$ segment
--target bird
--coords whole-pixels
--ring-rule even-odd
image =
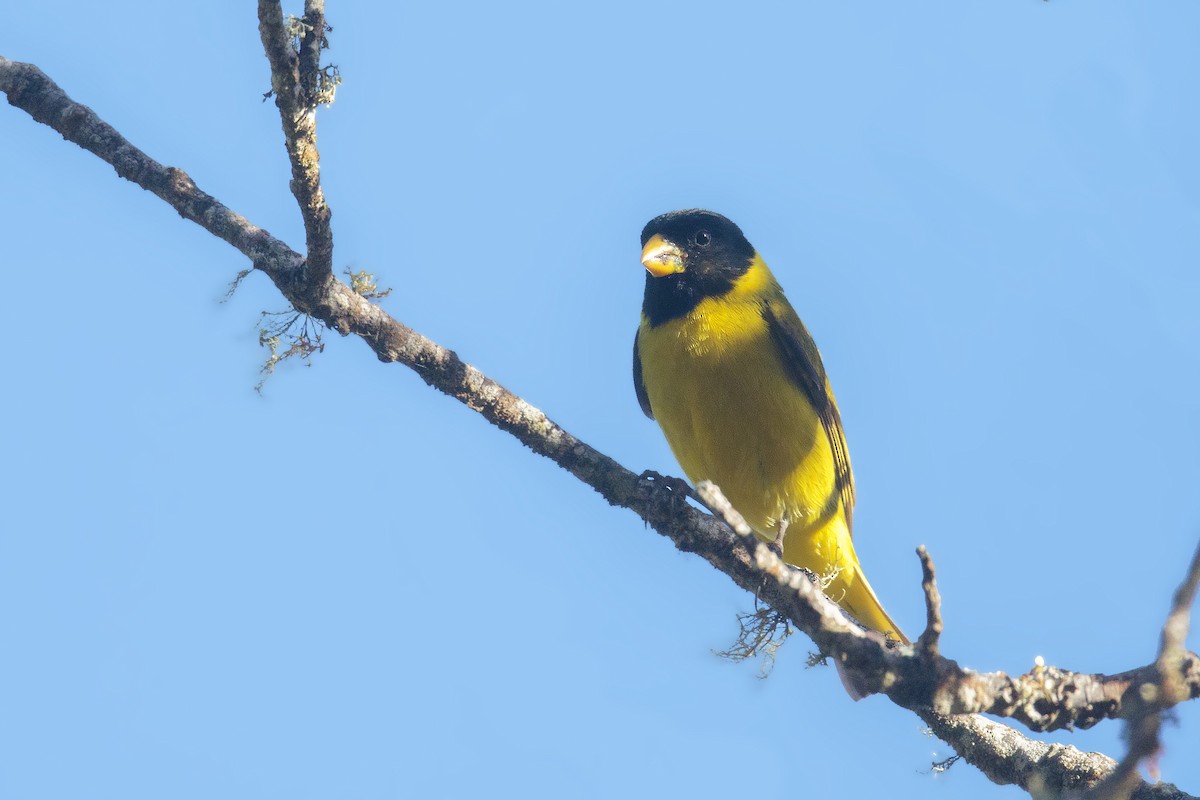
[[[637,399],[645,415],[658,423],[676,459],[691,482],[713,481],[761,539],[782,545],[782,559],[819,575],[827,596],[864,625],[901,644],[910,643],[884,609],[868,581],[855,552],[851,534],[855,487],[842,421],[820,353],[770,269],[736,224],[716,212],[687,208],[654,217],[641,232],[642,263],[647,272],[640,321],[634,342],[633,377]]]

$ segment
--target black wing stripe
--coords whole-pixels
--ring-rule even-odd
[[[849,528],[855,500],[853,478],[840,415],[828,386],[827,378],[816,346],[803,324],[793,312],[781,317],[769,303],[764,305],[764,315],[772,338],[779,349],[790,378],[807,396],[817,413],[827,436],[834,461],[836,490],[840,496]]]

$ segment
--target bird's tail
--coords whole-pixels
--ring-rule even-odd
[[[815,571],[823,580],[825,594],[861,623],[904,644],[910,644],[909,640],[886,612],[868,581],[855,553],[849,531],[840,516],[814,535],[797,535],[794,542],[790,536],[784,539],[784,560]]]
[[[826,590],[827,594],[856,619],[864,625],[897,640],[902,644],[910,644],[909,640],[886,612],[873,590],[859,564],[855,561],[852,566],[837,576]]]

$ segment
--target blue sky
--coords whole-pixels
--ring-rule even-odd
[[[641,415],[630,384],[630,347],[643,289],[637,235],[648,218],[675,207],[706,206],[735,219],[765,256],[820,345],[842,409],[857,476],[856,547],[886,608],[911,635],[924,621],[915,546],[927,544],[940,567],[948,654],[977,669],[1027,670],[1037,655],[1064,668],[1111,673],[1152,661],[1164,612],[1200,532],[1200,269],[1200,122],[1194,101],[1200,7],[1188,2],[636,3],[396,4],[330,1],[334,61],[346,78],[335,105],[319,115],[325,187],[334,212],[335,264],[377,273],[392,314],[449,347],[630,468],[679,473],[655,425]],[[219,302],[244,258],[23,113],[0,107],[3,255],[10,281],[0,471],[0,795],[13,798],[794,796],[1015,797],[964,765],[932,777],[927,763],[949,754],[912,715],[877,697],[852,705],[830,669],[805,669],[806,640],[791,638],[769,680],[711,654],[729,644],[751,600],[726,579],[398,366],[381,366],[361,342],[333,337],[311,368],[283,367],[258,396],[257,316],[284,304],[265,278],[254,274],[228,303]],[[106,5],[17,3],[7,11],[0,53],[34,63],[158,160],[186,169],[203,189],[298,248],[303,243],[278,122],[251,3],[222,0],[204,5],[124,1]],[[1200,710],[1190,704],[1167,731],[1163,778],[1200,790]],[[1052,738],[1120,756],[1118,724]]]

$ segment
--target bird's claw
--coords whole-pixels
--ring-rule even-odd
[[[684,507],[688,504],[688,497],[703,505],[701,500],[693,489],[684,481],[670,475],[662,475],[649,468],[637,477],[651,487],[660,487],[671,493],[672,500],[677,504]]]
[[[698,502],[702,502],[688,483],[682,479],[671,476],[665,476],[653,470],[645,470],[640,474],[639,479],[665,488],[678,498],[691,498]]]

